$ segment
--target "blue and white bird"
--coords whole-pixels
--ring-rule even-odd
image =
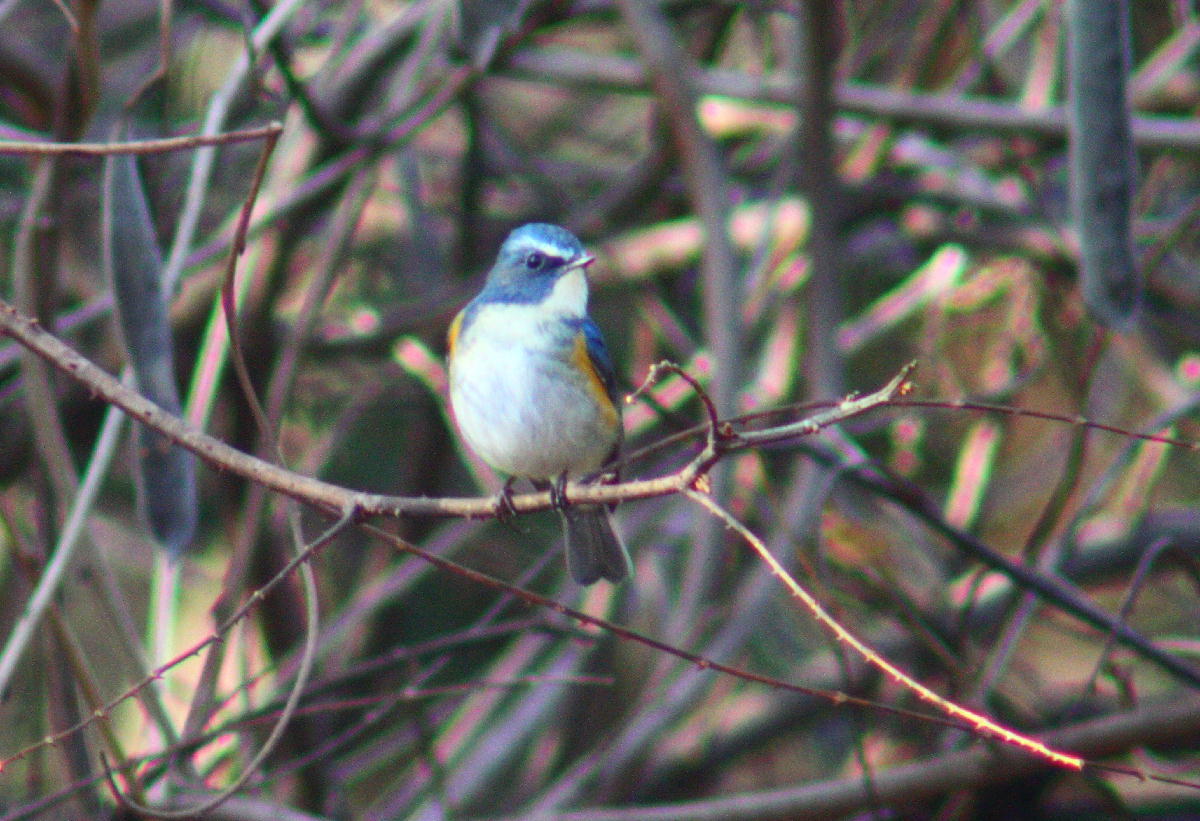
[[[593,261],[574,234],[556,225],[537,223],[516,228],[506,239],[480,293],[455,318],[448,333],[450,401],[462,440],[489,465],[510,478],[526,478],[542,489],[553,488],[558,481],[579,479],[597,472],[614,460],[621,446],[623,431],[612,362],[599,330],[588,314],[588,287],[584,269]],[[569,569],[575,581],[586,586],[602,578],[617,583],[630,573],[630,559],[605,506],[574,504],[561,508]]]

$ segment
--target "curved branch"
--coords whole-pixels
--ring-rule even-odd
[[[355,517],[370,516],[488,519],[499,515],[494,498],[433,497],[402,497],[356,492],[279,467],[238,450],[194,428],[128,388],[8,304],[0,300],[0,333],[11,337],[71,377],[88,386],[98,396],[186,448],[218,470],[229,471],[319,509],[335,519],[349,510]],[[1059,577],[1047,575],[1012,560],[970,535],[951,527],[919,493],[882,474],[874,464],[849,465],[846,475],[899,501],[936,531],[969,550],[975,557],[1041,595],[1077,619],[1116,636],[1119,641],[1181,679],[1200,686],[1200,670],[1164,650],[1092,602],[1086,595]],[[571,482],[565,489],[569,501],[604,504],[673,495],[692,487],[723,455],[740,449],[797,439],[896,399],[910,390],[909,365],[881,390],[860,398],[850,397],[821,414],[793,423],[718,439],[674,474],[608,485]],[[548,491],[512,496],[512,509],[518,513],[548,510],[554,506]],[[827,460],[834,457],[818,450],[815,458]]]

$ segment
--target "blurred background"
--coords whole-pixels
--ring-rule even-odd
[[[557,516],[544,512],[506,522],[427,518],[375,523],[426,550],[705,658],[827,695],[799,692],[714,671],[432,565],[359,528],[342,532],[312,560],[320,618],[298,710],[266,760],[254,761],[298,677],[306,625],[304,584],[293,569],[234,626],[225,621],[295,555],[285,500],[130,429],[91,392],[5,340],[0,355],[0,818],[132,817],[105,785],[102,753],[134,800],[165,809],[194,806],[224,787],[237,787],[210,818],[1185,818],[1200,814],[1200,587],[1196,402],[1200,396],[1197,247],[1200,182],[1200,22],[1191,2],[1062,3],[1045,0],[396,2],[6,0],[0,13],[0,294],[86,356],[235,448],[272,458],[233,370],[218,303],[239,213],[250,195],[265,140],[148,150],[140,155],[47,155],[42,143],[143,140],[284,126],[265,165],[234,287],[243,356],[288,468],[353,489],[400,495],[488,496],[500,481],[460,449],[444,406],[444,334],[512,228],[531,220],[564,224],[594,252],[591,305],[628,393],[664,358],[700,378],[721,414],[761,428],[883,383],[916,359],[915,394],[827,432],[729,456],[711,474],[711,491],[850,630],[939,694],[1113,769],[1060,770],[928,717],[935,710],[832,640],[732,533],[683,496],[624,503],[616,512],[636,567],[626,583],[581,589],[566,575]],[[702,444],[703,411],[693,390],[671,378],[626,407],[625,478],[655,478],[683,466]],[[329,524],[309,509],[300,516],[307,540]],[[39,595],[45,607],[33,625],[21,615]],[[831,703],[835,691],[876,705]]]

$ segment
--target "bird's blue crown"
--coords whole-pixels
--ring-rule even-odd
[[[496,262],[489,273],[485,287],[479,298],[488,302],[539,303],[553,287],[555,281],[569,263],[575,262],[585,256],[585,250],[579,239],[569,231],[556,225],[545,223],[530,223],[511,232],[501,247]]]

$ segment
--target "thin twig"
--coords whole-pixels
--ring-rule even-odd
[[[164,290],[170,294],[181,275],[199,223],[203,206],[210,189],[210,180],[216,161],[216,146],[205,146],[195,152],[183,205],[177,222],[171,249],[164,271]],[[248,55],[243,53],[229,74],[224,84],[213,97],[205,117],[202,133],[209,136],[217,134],[221,130],[238,93],[248,79],[253,67]],[[256,53],[281,32],[285,23],[304,5],[302,0],[283,0],[273,6],[270,12],[253,31],[251,44]]]
[[[255,141],[279,134],[282,130],[282,124],[274,122],[262,127],[209,135],[193,135],[165,138],[99,143],[68,143],[0,141],[0,155],[101,156],[154,154]]]
[[[1019,734],[1000,725],[987,718],[943,698],[876,653],[829,614],[813,595],[803,588],[778,562],[759,538],[707,495],[688,489],[684,493],[739,535],[770,568],[772,572],[804,606],[820,624],[831,632],[837,640],[849,646],[871,664],[927,702],[932,704],[949,715],[966,722],[978,733],[1026,750],[1060,766],[1078,770],[1083,768],[1085,761],[1081,758],[1053,750],[1042,743]]]
[[[282,710],[270,733],[256,754],[229,786],[197,805],[180,810],[165,811],[140,805],[121,793],[109,775],[110,787],[114,788],[114,795],[121,804],[149,817],[164,819],[181,819],[202,816],[228,799],[258,772],[258,767],[273,750],[297,708],[310,672],[312,660],[315,655],[316,592],[308,559],[334,539],[352,520],[352,512],[348,512],[310,544],[298,546],[296,556],[268,583],[256,591],[230,619],[218,626],[210,636],[164,667],[166,669],[199,652],[207,645],[220,642],[233,626],[247,616],[275,586],[298,569],[311,587],[306,593],[307,617],[312,628],[306,632],[306,643],[299,670]],[[118,699],[105,706],[103,712],[107,713],[123,699]],[[148,680],[135,685],[139,689],[147,684]],[[109,773],[108,762],[104,761],[105,773]]]

